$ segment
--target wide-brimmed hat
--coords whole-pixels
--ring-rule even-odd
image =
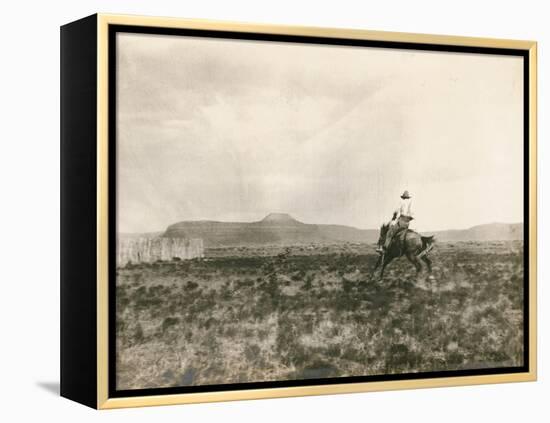
[[[401,196],[402,199],[407,199],[411,198],[411,195],[410,194],[406,189]]]

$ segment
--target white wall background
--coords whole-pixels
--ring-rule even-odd
[[[550,96],[545,78],[550,72],[549,54],[550,34],[545,1],[477,1],[465,0],[450,2],[421,0],[301,2],[297,0],[262,2],[232,0],[170,1],[166,0],[122,2],[106,1],[19,1],[2,3],[0,103],[2,107],[0,152],[1,214],[0,271],[2,288],[0,299],[0,418],[4,421],[139,421],[208,421],[277,422],[306,420],[331,422],[348,420],[445,422],[490,421],[508,422],[529,421],[537,422],[548,421],[549,368],[547,359],[549,352],[549,301],[546,283],[550,276],[549,247],[549,227],[543,218],[548,212],[549,191],[542,188],[550,184],[550,152],[546,142],[549,126],[548,115]],[[104,12],[158,15],[273,23],[526,39],[539,41],[539,271],[539,382],[531,383],[327,396],[96,412],[56,396],[59,377],[59,113],[59,25],[99,11]]]

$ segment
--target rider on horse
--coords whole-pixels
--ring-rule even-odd
[[[412,209],[412,202],[410,194],[406,189],[401,196],[400,204],[394,212],[391,220],[389,223],[389,227],[384,244],[383,249],[379,252],[386,252],[394,236],[402,230],[410,228],[409,227],[410,222],[414,219]]]

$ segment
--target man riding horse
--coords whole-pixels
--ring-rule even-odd
[[[377,250],[380,254],[374,270],[381,266],[381,271],[380,276],[383,277],[385,267],[393,260],[402,256],[406,256],[409,261],[415,266],[417,273],[421,271],[423,262],[427,267],[431,274],[431,262],[428,256],[429,251],[433,248],[434,240],[434,236],[422,236],[416,232],[409,229],[410,222],[414,219],[413,214],[411,196],[408,191],[404,191],[401,197],[401,201],[398,207],[394,212],[391,221],[382,225]]]
[[[389,228],[386,234],[385,241],[383,247],[376,249],[380,252],[386,252],[396,234],[401,231],[409,228],[409,223],[413,220],[412,201],[410,194],[406,189],[401,196],[401,200],[396,210],[394,211],[393,216],[389,224]]]

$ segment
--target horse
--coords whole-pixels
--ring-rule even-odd
[[[410,229],[405,229],[395,234],[389,246],[385,252],[380,254],[374,269],[375,272],[381,264],[381,271],[380,278],[383,278],[384,271],[386,267],[391,261],[404,255],[416,268],[417,276],[422,270],[422,261],[426,264],[430,274],[432,270],[431,265],[431,260],[427,257],[428,252],[432,249],[435,241],[434,236],[422,236],[416,232]],[[389,223],[381,225],[378,243],[379,250],[383,247],[389,227]]]

